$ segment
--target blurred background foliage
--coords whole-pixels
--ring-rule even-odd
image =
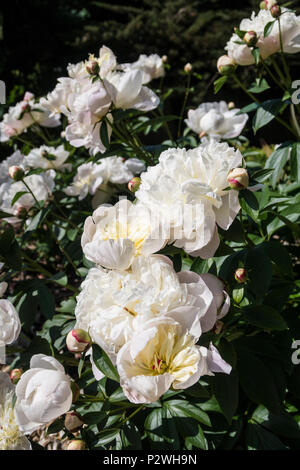
[[[227,84],[219,95],[214,96],[212,83],[217,78],[216,63],[217,58],[224,53],[224,47],[233,32],[233,27],[239,24],[240,20],[259,8],[259,0],[230,1],[218,0],[120,0],[101,1],[61,0],[11,0],[7,2],[1,2],[0,33],[1,60],[0,69],[0,77],[7,85],[8,105],[16,102],[27,89],[41,96],[54,88],[57,77],[66,75],[66,67],[68,63],[75,63],[87,57],[89,53],[97,53],[102,44],[109,46],[116,53],[119,62],[135,61],[141,53],[147,54],[156,53],[168,56],[170,66],[164,84],[164,88],[171,87],[175,89],[168,103],[167,113],[178,113],[181,106],[180,95],[184,94],[185,80],[183,75],[178,74],[187,62],[193,63],[193,83],[194,91],[189,100],[190,107],[195,107],[203,101],[223,100],[234,101],[239,107],[248,103],[248,99],[240,90],[232,89],[232,83]],[[242,71],[245,80],[250,84],[253,80],[251,67],[245,67]],[[300,58],[299,54],[291,57],[292,72],[299,70]],[[290,6],[295,8],[296,2],[291,1]],[[274,96],[274,89],[269,92]],[[273,136],[277,134],[273,129]]]

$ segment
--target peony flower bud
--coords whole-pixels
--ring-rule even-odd
[[[34,97],[35,95],[33,93],[26,91],[28,92],[25,92],[24,96],[23,101],[29,101],[35,98]]]
[[[260,9],[267,9],[267,6],[266,1],[261,1],[259,7],[260,5]]]
[[[244,36],[243,40],[244,40],[248,47],[252,47],[256,45],[257,41],[258,40],[257,35],[255,31],[248,31]]]
[[[243,168],[236,168],[232,170],[228,174],[227,178],[230,188],[237,190],[241,190],[247,188],[249,184],[249,178],[247,170]]]
[[[16,166],[12,166],[10,167],[9,168],[9,176],[15,181],[19,181],[23,179],[24,175],[25,174],[23,169],[20,167]]]
[[[232,101],[227,104],[229,105],[227,105],[229,110],[236,108],[235,107],[235,103]]]
[[[162,61],[163,63],[167,63],[168,61],[168,56],[167,55],[163,55],[162,57]]]
[[[85,442],[83,440],[77,439],[70,441],[70,442],[67,447],[67,450],[85,450],[86,448]]]
[[[92,75],[98,75],[100,70],[99,63],[96,61],[92,61],[86,65],[86,69],[89,74]]]
[[[78,385],[74,382],[71,382],[70,386],[72,393],[72,403],[75,403],[78,399],[80,395],[80,389]]]
[[[190,63],[187,63],[184,67],[184,71],[185,73],[189,73],[191,72],[193,67],[192,66]]]
[[[85,331],[81,329],[72,329],[68,334],[66,340],[67,347],[70,352],[75,352],[73,353],[82,352],[86,351],[90,346],[91,346],[92,342],[90,335]]]
[[[271,10],[272,7],[276,5],[277,5],[277,1],[275,0],[266,0],[264,1],[265,5],[265,9]]]
[[[23,370],[21,369],[15,369],[11,370],[9,375],[12,383],[15,384],[19,381],[20,378],[23,373]]]
[[[67,430],[73,433],[79,431],[80,429],[83,425],[84,424],[81,418],[81,415],[74,411],[69,411],[71,412],[66,413],[64,424]]]
[[[241,284],[246,282],[248,279],[248,274],[245,268],[239,268],[235,271],[235,275],[234,276],[236,281]]]
[[[128,189],[132,192],[134,193],[135,192],[139,189],[141,182],[141,178],[137,177],[135,177],[131,179],[128,184]]]
[[[223,56],[220,56],[217,62],[217,68],[219,72],[220,73],[224,75],[225,75],[232,72],[234,69],[236,64],[235,63],[233,59],[226,55],[221,55]]]
[[[281,13],[281,9],[279,5],[276,4],[271,7],[270,12],[273,18],[276,18],[280,17]]]
[[[17,209],[15,214],[17,218],[21,219],[25,219],[27,216],[27,211],[23,206],[19,206]]]

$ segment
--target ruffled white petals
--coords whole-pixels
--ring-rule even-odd
[[[21,325],[18,313],[16,311],[12,303],[8,300],[4,299],[0,299],[0,346],[2,345],[11,344],[17,340],[19,336],[21,329]]]
[[[69,152],[65,150],[63,145],[58,146],[57,148],[44,145],[40,146],[42,147],[32,149],[29,154],[25,157],[25,161],[28,166],[32,168],[41,168],[46,170],[49,169],[71,169],[71,165],[65,163],[69,155]]]

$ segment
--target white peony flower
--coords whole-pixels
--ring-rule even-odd
[[[70,409],[72,402],[72,391],[70,385],[70,379],[65,373],[64,367],[54,358],[40,354],[32,356],[30,363],[30,370],[26,371],[22,376],[16,387],[16,394],[17,398],[15,408],[15,417],[20,429],[27,434],[29,434],[65,413]]]
[[[0,185],[0,206],[3,211],[17,216],[20,209],[24,209],[28,210],[36,203],[34,198],[22,181],[15,182],[11,180]],[[55,170],[49,170],[40,174],[35,174],[25,177],[24,180],[27,184],[38,201],[45,201],[52,193],[54,188]],[[19,192],[26,192],[12,205],[11,204],[14,197]]]
[[[46,170],[51,169],[61,169],[65,168],[71,170],[72,166],[65,163],[69,155],[69,152],[65,150],[63,145],[58,146],[57,148],[44,145],[40,146],[42,147],[32,149],[25,159],[26,164],[30,167],[35,168],[41,168]]]
[[[275,53],[280,51],[280,36],[279,32],[278,21],[275,21],[270,35],[264,38],[264,29],[267,24],[275,20],[272,16],[270,10],[261,9],[257,15],[253,11],[251,18],[242,20],[239,27],[240,31],[253,31],[257,34],[258,40],[256,45],[259,49],[263,60]],[[282,34],[282,43],[284,52],[293,54],[300,51],[300,16],[296,16],[295,13],[288,11],[284,8],[281,9],[283,13],[280,17],[280,22]],[[225,48],[229,57],[233,59],[235,63],[244,66],[254,64],[255,60],[251,53],[251,49],[245,44],[240,44],[241,40],[238,35],[234,33]]]
[[[130,271],[105,270],[99,267],[90,269],[87,277],[82,284],[82,290],[77,299],[75,314],[77,319],[75,328],[81,328],[88,331],[93,341],[103,348],[115,363],[116,355],[120,349],[131,337],[134,331],[141,329],[146,321],[163,316],[170,316],[180,323],[195,336],[199,337],[201,333],[201,318],[206,315],[213,302],[213,294],[197,273],[186,273],[182,282],[180,275],[176,273],[170,260],[164,256],[154,255],[134,259]]]
[[[175,246],[182,248],[191,255],[206,258],[213,256],[219,244],[217,225],[227,231],[240,209],[237,192],[233,190],[225,191],[228,186],[227,176],[229,171],[242,164],[242,156],[240,152],[231,147],[226,143],[219,143],[212,141],[190,150],[182,149],[168,149],[160,155],[158,165],[149,168],[141,176],[141,185],[135,194],[138,201],[146,206],[159,215],[164,223],[170,227],[170,242],[175,242]]]
[[[0,371],[0,451],[7,450],[31,450],[31,445],[29,441],[20,430],[15,419],[13,405],[13,399],[15,386],[11,382],[8,374]]]
[[[239,110],[238,108],[230,109],[224,100],[219,102],[214,102],[202,103],[197,109],[188,111],[188,119],[185,120],[186,125],[199,135],[206,135],[216,140],[223,139],[229,139],[237,137],[240,135],[248,119],[248,115],[244,114],[236,115]]]
[[[213,295],[213,301],[207,313],[201,320],[201,327],[203,332],[206,332],[212,329],[217,321],[224,317],[228,313],[230,306],[230,298],[227,292],[226,292],[224,283],[219,279],[215,276],[209,273],[205,273],[200,275],[200,277],[210,289]]]
[[[103,182],[103,174],[101,169],[101,165],[97,165],[96,163],[89,162],[81,165],[77,168],[77,172],[71,185],[65,189],[65,194],[72,196],[79,196],[79,200],[83,199],[89,194],[93,195],[99,187]]]
[[[9,300],[5,299],[0,299],[0,346],[14,343],[18,338],[20,334],[21,328],[21,324],[19,316],[14,306]],[[7,283],[3,282],[0,285],[0,297],[3,295],[7,287]]]
[[[163,227],[158,224],[151,216],[151,212],[145,207],[141,205],[135,205],[127,200],[122,200],[112,207],[102,206],[98,207],[91,216],[86,219],[84,226],[84,230],[81,241],[83,252],[88,259],[107,268],[112,269],[124,270],[129,268],[136,256],[142,255],[146,256],[153,253],[157,252],[165,246],[167,239],[163,237]]]
[[[108,74],[104,80],[104,84],[116,108],[127,109],[132,109],[130,108],[138,109],[142,111],[149,111],[155,109],[159,104],[159,98],[152,90],[142,85],[143,75],[140,70],[130,70],[123,72],[112,72]]]
[[[158,318],[145,323],[141,329],[133,334],[132,338],[122,347],[117,356],[117,367],[120,377],[120,383],[127,398],[134,403],[151,403],[157,401],[171,386],[175,389],[184,389],[193,385],[204,375],[213,375],[215,371],[230,374],[231,366],[224,361],[214,346],[209,349],[194,345],[197,339],[172,318]]]
[[[140,70],[142,73],[142,84],[146,84],[150,82],[150,81],[154,79],[159,78],[165,75],[165,71],[163,62],[161,57],[157,54],[152,54],[148,56],[144,54],[141,54],[138,60],[132,63],[121,64],[119,67],[123,70],[127,71],[130,70]]]

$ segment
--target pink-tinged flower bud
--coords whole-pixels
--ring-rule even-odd
[[[280,17],[281,13],[281,9],[279,5],[276,4],[271,7],[270,12],[273,18],[277,18]]]
[[[187,63],[184,67],[184,71],[185,73],[189,73],[191,72],[193,68],[191,63]]]
[[[247,170],[243,168],[235,168],[229,172],[228,177],[227,175],[227,180],[231,189],[240,190],[247,188],[249,184],[249,178]]]
[[[92,61],[87,64],[86,67],[87,72],[91,75],[98,75],[100,70],[99,63],[96,61]]]
[[[84,441],[79,439],[71,440],[67,447],[67,450],[85,450],[86,448],[86,446]]]
[[[34,99],[34,94],[30,92],[27,91],[27,93],[26,91],[23,99],[25,101],[29,101],[33,99]]]
[[[25,174],[23,169],[20,167],[16,166],[12,166],[10,167],[9,168],[9,176],[15,181],[19,181],[23,179],[24,175]]]
[[[131,179],[128,184],[128,189],[132,192],[134,193],[135,192],[139,189],[141,182],[141,178],[137,177],[135,177]]]
[[[213,328],[213,332],[216,334],[220,334],[223,329],[224,325],[224,322],[220,321],[222,320],[217,320]]]
[[[252,47],[256,45],[257,41],[258,40],[257,35],[255,31],[248,31],[244,36],[243,41],[244,39],[244,41],[248,47]]]
[[[248,279],[248,274],[245,268],[239,268],[235,271],[235,275],[234,276],[236,281],[241,284],[246,282]]]
[[[264,0],[264,1],[266,8],[266,9],[271,10],[272,7],[276,5],[277,5],[277,0]]]
[[[80,429],[83,425],[84,424],[81,418],[81,415],[74,411],[69,411],[71,412],[66,413],[64,424],[67,430],[73,433],[79,431]]]
[[[66,340],[67,347],[69,351],[75,353],[79,352],[83,352],[85,351],[91,346],[92,342],[90,335],[85,331],[81,329],[72,329],[68,334]]]
[[[163,55],[162,57],[162,61],[163,63],[167,63],[168,61],[168,56],[167,55]]]
[[[231,73],[234,69],[236,65],[233,59],[226,55],[221,55],[223,56],[220,56],[217,62],[217,68],[220,74],[225,75]]]
[[[232,101],[227,104],[229,105],[227,105],[229,110],[236,108],[235,107],[235,103]]]
[[[73,397],[72,398],[72,403],[76,403],[80,395],[80,389],[78,385],[74,382],[72,381],[70,385]]]
[[[9,375],[12,383],[16,385],[20,378],[23,373],[23,370],[21,369],[15,369],[11,370]]]
[[[16,210],[15,216],[20,219],[26,219],[27,217],[27,211],[23,206],[19,206]]]

